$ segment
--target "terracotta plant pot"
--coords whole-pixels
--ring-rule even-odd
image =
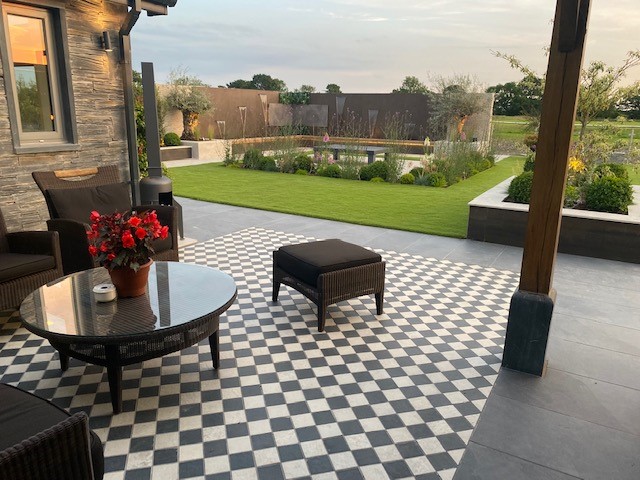
[[[140,266],[137,272],[130,268],[121,268],[109,270],[112,282],[116,289],[119,298],[141,296],[146,292],[148,280],[149,270],[153,260],[149,260],[146,264]]]

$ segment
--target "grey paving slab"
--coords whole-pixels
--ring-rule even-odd
[[[386,229],[381,229],[381,235],[374,237],[368,242],[370,247],[379,248],[389,251],[404,252],[407,247],[422,239],[423,235],[418,233]]]
[[[500,479],[509,480],[573,480],[578,478],[504,453],[470,441],[465,451],[462,461],[453,478],[455,480],[496,480]]]
[[[422,235],[421,237],[417,238],[415,242],[406,246],[404,252],[415,254],[428,258],[444,259],[460,244],[461,240],[447,237],[440,237],[432,235]]]
[[[504,250],[504,246],[496,244],[469,240],[461,240],[453,250],[447,255],[446,259],[456,262],[462,262],[475,264],[488,267],[494,263]]]
[[[640,357],[573,342],[552,337],[547,348],[547,356],[550,367],[560,369],[567,372],[610,383],[617,385],[640,390]]]
[[[585,479],[600,479],[637,480],[640,476],[640,437],[533,406],[492,393],[481,416],[477,427],[472,436],[471,441],[566,474]]]
[[[608,324],[561,313],[556,312],[553,317],[550,336],[553,338],[559,338],[573,342],[589,345],[622,353],[633,355],[640,356],[640,324],[637,329]]]
[[[633,306],[621,304],[619,299],[601,297],[597,296],[588,297],[580,291],[565,285],[557,285],[557,297],[554,312],[564,314],[590,319],[604,323],[632,328],[640,328],[640,309]]]
[[[501,370],[492,392],[497,395],[515,400],[530,405],[636,435],[640,435],[640,416],[637,411],[640,406],[640,391],[603,382],[552,368],[548,368],[543,378],[505,369]]]
[[[509,270],[517,272],[521,270],[523,250],[521,247],[505,246],[500,254],[490,266],[494,268]]]

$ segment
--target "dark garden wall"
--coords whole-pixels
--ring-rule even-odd
[[[197,128],[199,137],[214,138],[231,138],[256,137],[263,136],[268,133],[266,128],[267,122],[266,114],[269,103],[279,103],[279,92],[258,90],[244,89],[211,88],[205,87],[207,95],[212,102],[213,108],[199,117],[199,124]],[[166,132],[174,132],[181,135],[183,129],[182,114],[176,110],[171,110],[167,113],[164,126]],[[166,95],[168,85],[160,85],[160,95]],[[245,121],[243,134],[243,116]],[[241,107],[245,107],[244,112]],[[220,122],[224,122],[224,126]]]
[[[5,71],[0,70],[0,204],[9,230],[30,229],[45,229],[48,212],[42,195],[31,176],[31,171],[82,168],[115,163],[119,165],[123,179],[129,180],[122,80],[122,68],[119,64],[117,33],[125,18],[126,7],[99,0],[70,0],[66,2],[34,2],[34,6],[51,5],[63,6],[60,15],[62,19],[61,37],[68,43],[68,63],[70,70],[77,132],[75,144],[56,147],[40,153],[16,153],[11,131],[11,122],[6,90],[11,87],[5,84]],[[110,31],[114,50],[108,53],[103,50],[100,42],[103,31]],[[9,2],[3,1],[3,8]]]

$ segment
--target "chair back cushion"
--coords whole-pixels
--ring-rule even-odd
[[[55,260],[54,256],[13,253],[0,253],[0,283],[5,282],[26,276],[55,268]]]
[[[55,212],[55,218],[71,219],[83,223],[89,223],[90,213],[95,210],[102,214],[110,214],[116,211],[121,212],[125,212],[131,209],[131,204],[129,194],[129,189],[126,183],[118,183],[99,186],[73,189],[56,189],[46,190]]]

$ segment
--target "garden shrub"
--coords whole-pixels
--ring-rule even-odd
[[[422,177],[423,176],[427,173],[425,169],[421,167],[413,167],[415,168],[411,169],[409,173],[410,173],[416,178]]]
[[[302,169],[298,169],[295,173],[297,175],[308,175],[309,172],[306,170]]]
[[[415,183],[416,185],[425,186],[431,186],[430,183],[430,178],[426,175],[422,175],[424,176],[419,176],[415,177]]]
[[[164,135],[164,142],[165,146],[180,146],[181,144],[180,136],[173,132],[169,132]]]
[[[571,185],[567,185],[565,190],[564,205],[565,208],[573,208],[579,203],[580,199],[580,190],[577,186]]]
[[[335,164],[327,164],[319,167],[316,172],[318,176],[337,178],[340,178],[341,172],[339,165]]]
[[[451,185],[471,176],[491,166],[491,159],[487,158],[471,144],[464,142],[450,142],[441,145],[435,149],[433,163],[436,171],[444,175],[448,185]],[[485,160],[489,160],[488,164]]]
[[[512,202],[519,203],[528,204],[530,200],[532,183],[533,181],[533,172],[524,172],[513,179],[508,189],[508,194]]]
[[[594,170],[594,177],[600,177],[613,176],[624,179],[629,179],[628,172],[624,165],[620,164],[610,163],[603,163],[596,166]]]
[[[360,160],[356,157],[351,155],[343,155],[337,163],[340,165],[341,171],[341,178],[353,180],[359,180],[359,172],[361,168],[362,164]]]
[[[585,193],[585,206],[590,210],[613,213],[621,213],[626,214],[628,211],[628,206],[632,203],[633,195],[633,191],[629,180],[613,176],[606,176],[599,178],[595,178],[592,183],[586,186]]]
[[[432,172],[434,173],[429,173],[424,176],[427,178],[428,185],[435,187],[443,188],[448,186],[447,180],[443,174],[438,172]]]
[[[372,163],[364,166],[360,170],[359,176],[361,180],[365,181],[369,181],[375,177],[379,177],[386,181],[388,174],[388,166],[385,162],[381,161],[376,161]]]
[[[264,156],[260,150],[252,148],[245,152],[243,159],[243,167],[251,169],[259,169],[261,160]]]
[[[535,153],[532,152],[526,156],[524,164],[523,171],[527,172],[530,171],[534,171],[535,163]]]
[[[400,183],[403,184],[414,184],[415,182],[415,177],[414,175],[410,173],[405,173],[407,174],[403,174],[400,178]]]
[[[298,173],[298,170],[304,170],[308,172],[312,172],[314,164],[312,158],[308,155],[304,154],[300,154],[295,157],[294,161],[295,173]]]
[[[262,157],[258,162],[258,169],[264,171],[272,171],[270,172],[278,171],[278,167],[277,167],[275,159],[273,157],[263,156]]]
[[[386,181],[383,178],[379,177],[375,177],[371,179],[370,182],[375,183],[383,183]]]

